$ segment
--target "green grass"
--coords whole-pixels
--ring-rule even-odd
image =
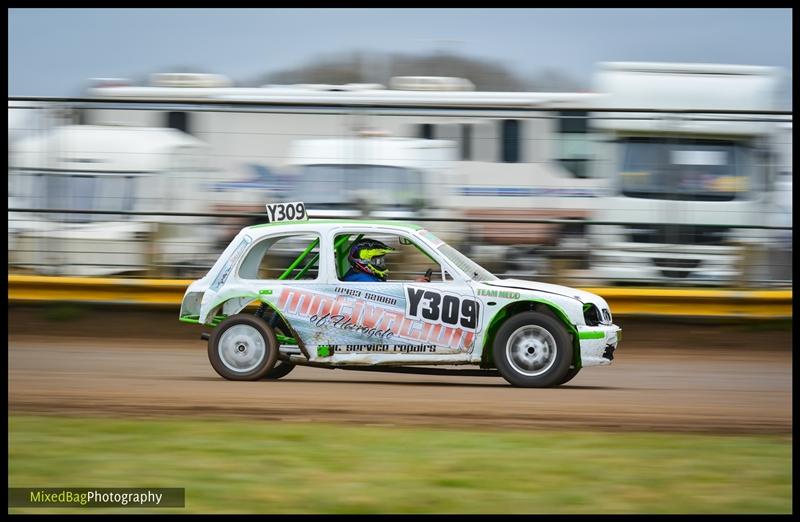
[[[157,420],[45,417],[14,415],[9,416],[9,487],[186,487],[186,508],[162,509],[168,512],[337,513],[791,513],[791,441],[790,437],[689,435],[685,434],[448,430],[231,420]],[[81,512],[76,508],[13,509],[9,512]],[[132,513],[137,509],[120,509],[115,512]],[[95,507],[90,513],[109,512]]]

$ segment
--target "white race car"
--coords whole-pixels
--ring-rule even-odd
[[[512,279],[499,279],[420,226],[395,222],[308,219],[302,202],[268,205],[270,222],[243,228],[204,277],[192,283],[184,295],[179,320],[213,327],[213,332],[200,335],[207,340],[210,363],[220,376],[233,380],[277,379],[289,373],[296,365],[416,373],[501,375],[514,386],[545,387],[565,384],[583,368],[610,364],[621,336],[605,300],[595,294],[563,286]],[[364,237],[377,240],[394,249],[385,259],[390,271],[386,281],[343,281],[350,267],[348,255],[353,244]],[[455,365],[476,365],[479,369],[451,369]]]

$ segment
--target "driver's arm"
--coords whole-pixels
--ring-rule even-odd
[[[429,268],[423,276],[419,276],[416,280],[418,282],[430,282],[433,270]]]

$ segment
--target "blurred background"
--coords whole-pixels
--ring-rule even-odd
[[[105,49],[88,49],[122,23],[121,13],[99,10],[40,13],[12,9],[10,21],[8,139],[9,272],[53,275],[191,278],[202,276],[241,225],[263,221],[263,205],[269,201],[305,200],[313,217],[381,218],[422,222],[497,275],[590,285],[628,284],[762,287],[791,286],[792,158],[791,70],[766,63],[780,62],[765,41],[759,59],[741,64],[733,51],[687,53],[684,42],[661,40],[648,52],[630,49],[595,51],[597,58],[670,57],[670,61],[597,61],[592,63],[547,65],[575,55],[563,37],[519,60],[467,53],[479,35],[459,35],[470,40],[435,38],[422,43],[434,49],[416,54],[362,47],[348,53],[326,54],[323,34],[314,53],[307,41],[300,48],[313,57],[261,74],[263,60],[252,60],[238,82],[219,69],[243,71],[243,57],[237,56],[238,69],[220,64],[218,49],[204,56],[206,46],[219,44],[220,36],[249,28],[248,12],[225,11],[211,40],[189,53],[190,42],[170,41],[160,57],[147,42],[127,66],[112,54],[133,32],[129,26]],[[32,45],[25,27],[54,22],[68,49],[83,49],[66,81]],[[570,19],[579,27],[594,13],[612,26],[652,18],[653,14],[634,10],[520,11],[532,21]],[[371,15],[366,11],[258,10],[251,14],[264,20],[305,21],[311,29],[327,16],[354,24]],[[688,31],[699,17],[713,19],[732,32],[749,11],[702,10],[680,18],[665,9],[665,22]],[[184,17],[197,32],[207,27],[215,13],[132,10],[133,27],[153,17],[153,32],[167,20]],[[73,35],[69,19],[90,22],[89,35]],[[751,12],[780,27],[780,9]],[[159,65],[189,55],[193,67]],[[433,18],[466,15],[432,10]],[[76,77],[76,71],[92,71],[93,77]],[[143,58],[152,72],[140,75]],[[725,57],[725,64],[698,61]],[[421,16],[400,9],[398,16]],[[478,11],[463,26],[471,28]]]

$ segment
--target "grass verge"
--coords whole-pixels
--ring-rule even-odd
[[[8,487],[186,487],[186,508],[154,509],[90,509],[90,513],[112,512],[339,513],[791,513],[791,439],[787,437],[718,436],[642,433],[483,431],[220,420],[74,418],[9,414]],[[12,509],[8,512],[86,512],[75,508]]]

